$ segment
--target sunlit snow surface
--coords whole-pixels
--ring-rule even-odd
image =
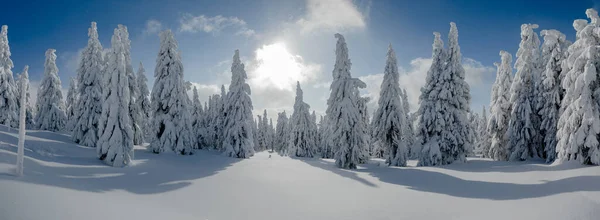
[[[600,167],[575,164],[549,165],[530,162],[495,162],[483,159],[470,158],[468,163],[440,167],[398,168],[379,165],[384,161],[374,160],[354,171],[337,169],[331,160],[313,159],[292,159],[262,152],[249,159],[237,159],[221,156],[218,152],[199,151],[193,156],[148,153],[143,147],[136,147],[134,165],[124,168],[110,168],[96,158],[96,150],[74,145],[66,135],[40,131],[28,131],[26,143],[24,177],[16,177],[12,174],[16,157],[17,131],[0,126],[0,220],[31,219],[195,219],[247,219],[272,220],[287,219],[370,219],[545,219],[597,219],[600,214]],[[410,161],[409,165],[414,166],[417,161]]]

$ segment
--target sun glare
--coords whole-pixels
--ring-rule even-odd
[[[259,85],[268,82],[276,86],[281,89],[293,89],[294,82],[301,80],[302,67],[298,60],[298,58],[287,51],[285,44],[283,42],[280,42],[268,45],[265,45],[256,51],[256,58],[258,62],[258,66],[256,70],[256,79],[259,83]]]

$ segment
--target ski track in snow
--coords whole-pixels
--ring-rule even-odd
[[[288,158],[261,152],[249,159],[226,158],[217,152],[197,151],[194,155],[184,156],[167,153],[158,155],[148,152],[145,147],[136,146],[134,159],[131,166],[124,168],[108,167],[96,158],[96,150],[72,144],[68,135],[42,131],[27,131],[24,177],[16,177],[12,174],[16,157],[17,130],[0,126],[0,219],[168,219],[382,219],[596,219],[600,214],[600,166],[584,166],[574,163],[551,165],[534,162],[498,162],[470,157],[468,163],[436,167],[414,167],[417,161],[409,161],[409,167],[385,167],[381,159],[374,159],[355,170],[336,169],[333,159]]]

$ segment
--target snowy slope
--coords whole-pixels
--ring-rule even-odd
[[[0,126],[0,220],[35,219],[261,219],[466,219],[597,219],[600,214],[600,166],[586,167],[572,163],[555,166],[534,163],[498,162],[471,158],[468,163],[440,167],[408,168],[378,166],[384,161],[374,160],[355,171],[337,169],[332,160],[310,159],[291,159],[262,152],[249,159],[237,159],[222,156],[214,152],[201,151],[191,156],[167,154],[156,155],[148,152],[142,147],[136,147],[134,165],[124,168],[107,167],[97,159],[95,150],[73,144],[69,136],[43,131],[28,131],[26,143],[25,175],[17,178],[10,173],[16,158],[17,131]],[[415,160],[408,164],[414,166]]]

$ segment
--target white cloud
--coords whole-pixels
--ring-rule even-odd
[[[485,66],[481,63],[480,62],[470,58],[465,58],[463,61],[463,66],[465,69],[466,76],[465,77],[466,81],[471,85],[479,85],[484,82],[484,78],[488,78],[491,76],[495,76],[496,67],[486,66]],[[490,73],[494,73],[494,74],[490,74]]]
[[[469,58],[465,58],[462,63],[465,70],[465,79],[469,84],[471,88],[472,99],[472,103],[477,105],[484,104],[489,102],[489,88],[493,82],[493,79],[495,75],[495,67],[485,66],[478,61]],[[431,64],[431,58],[416,58],[410,62],[410,66],[407,71],[400,70],[400,86],[407,90],[408,98],[412,112],[417,111],[421,87],[425,84],[427,72]],[[380,86],[383,79],[383,74],[379,73],[360,77],[367,85],[367,89],[362,92],[367,96],[372,98],[368,106],[375,109],[380,90]]]
[[[256,32],[252,29],[250,29],[245,21],[236,17],[225,17],[221,15],[218,15],[214,17],[208,17],[204,15],[195,16],[188,13],[184,13],[179,20],[180,24],[179,31],[184,32],[196,33],[201,31],[203,32],[215,34],[215,35],[226,29],[234,31],[234,35],[240,35],[248,37],[256,36]]]
[[[367,26],[366,22],[370,7],[370,0],[365,9],[366,9],[363,14],[356,5],[350,0],[307,0],[305,16],[296,21],[296,24],[300,26],[302,33],[306,33],[325,30],[332,31],[336,31],[356,29],[362,29]]]
[[[143,32],[144,32],[145,35],[151,35],[156,34],[162,30],[163,28],[162,24],[161,22],[157,20],[151,19],[146,22],[146,26]]]

